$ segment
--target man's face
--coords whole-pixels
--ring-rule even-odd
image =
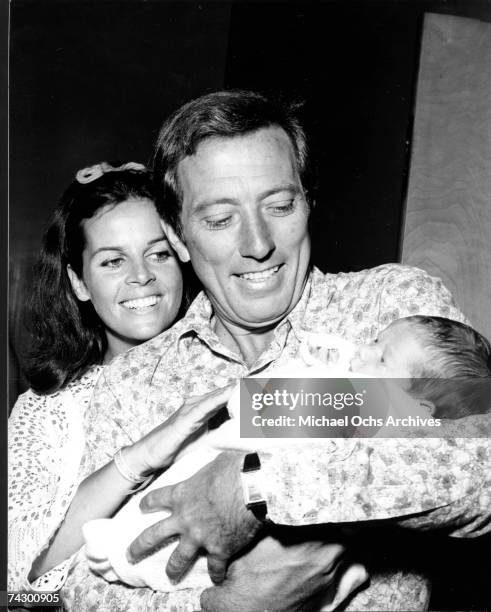
[[[255,329],[277,323],[293,308],[300,298],[306,280],[310,253],[310,242],[307,226],[309,210],[296,166],[293,148],[287,135],[280,127],[269,127],[247,135],[229,138],[211,138],[202,142],[194,154],[181,161],[178,168],[178,176],[183,196],[181,218],[183,230],[183,244],[178,249],[183,259],[189,257],[213,305],[216,314],[222,322],[243,329]]]

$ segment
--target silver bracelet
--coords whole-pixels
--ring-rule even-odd
[[[149,476],[139,475],[133,471],[131,469],[127,464],[122,454],[122,450],[128,447],[124,446],[117,451],[113,457],[113,459],[115,466],[122,477],[135,485],[143,485],[137,489],[142,489],[144,484],[152,478],[152,475]]]

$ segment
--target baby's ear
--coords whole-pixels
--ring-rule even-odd
[[[436,411],[436,408],[433,402],[424,399],[420,399],[419,401],[419,405],[426,411],[427,411],[429,415],[434,416]]]

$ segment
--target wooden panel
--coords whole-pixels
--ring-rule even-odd
[[[441,277],[453,293],[458,303],[477,329],[491,339],[491,43],[491,25],[480,21],[444,15],[427,14],[425,18],[419,74],[411,167],[403,238],[402,261],[422,268]]]

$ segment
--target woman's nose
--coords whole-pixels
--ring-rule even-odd
[[[144,285],[154,281],[156,277],[150,266],[148,265],[146,261],[142,260],[133,262],[132,261],[127,279],[127,283],[134,283]]]

